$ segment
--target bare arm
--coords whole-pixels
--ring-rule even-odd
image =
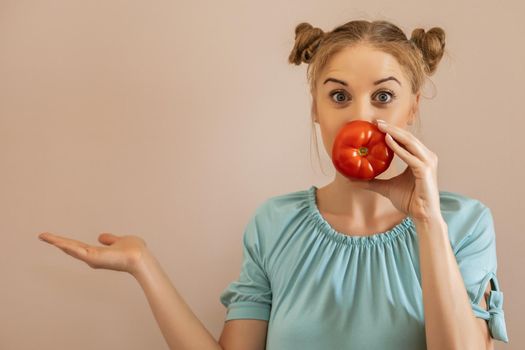
[[[108,233],[101,234],[98,239],[105,246],[93,246],[80,241],[46,232],[39,235],[40,239],[59,248],[69,255],[85,262],[91,267],[97,269],[108,269],[130,273],[138,281],[144,292],[162,333],[170,348],[174,350],[223,350],[193,313],[174,287],[158,262],[150,252],[142,238],[132,235],[120,236]]]
[[[415,221],[420,243],[420,255],[425,321],[425,327],[428,349],[489,349],[490,343],[487,344],[488,329],[485,321],[477,319],[472,311],[459,268],[450,245],[447,232],[448,228],[444,220],[438,220],[425,222]]]
[[[192,311],[180,295],[167,276],[154,256],[146,249],[133,275],[136,279],[142,288],[163,335],[168,344],[170,349],[185,350],[222,350],[222,348]]]
[[[268,321],[253,319],[237,319],[226,321],[218,343],[226,350],[264,350],[266,346],[266,339],[267,335]]]
[[[133,274],[143,289],[153,313],[163,334],[171,349],[184,350],[188,349],[211,350],[265,350],[268,321],[253,319],[246,319],[230,320],[225,322],[223,330],[218,343],[194,314],[171,283],[156,259],[146,251],[146,253]]]
[[[174,287],[156,259],[146,247],[146,242],[138,236],[130,235],[120,236],[107,233],[101,234],[98,239],[105,246],[94,246],[70,238],[49,233],[41,233],[38,238],[57,247],[69,255],[86,263],[94,269],[107,269],[126,272],[130,273],[138,282],[142,288],[163,335],[170,348],[174,350],[264,350],[268,321],[247,319],[239,320],[231,320],[226,322],[218,343],[193,313]]]

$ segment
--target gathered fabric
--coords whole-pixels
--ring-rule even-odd
[[[245,228],[242,238],[243,259],[238,278],[227,285],[221,294],[220,301],[226,308],[225,321],[237,319],[256,319],[269,321],[266,343],[267,350],[370,349],[426,349],[423,305],[417,231],[409,215],[389,230],[369,235],[356,234],[350,235],[338,232],[324,218],[317,207],[316,186],[310,188],[271,197],[258,206]],[[491,337],[508,343],[503,308],[503,296],[496,277],[497,264],[494,225],[490,209],[478,200],[454,192],[440,191],[441,212],[447,224],[451,246],[456,257],[475,316],[487,320]],[[489,280],[492,287],[488,302],[488,311],[481,308],[479,303]]]

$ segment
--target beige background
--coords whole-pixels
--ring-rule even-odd
[[[226,311],[218,299],[222,290],[238,276],[242,256],[241,245],[242,230],[256,207],[270,196],[327,184],[333,178],[333,169],[320,141],[319,145],[327,175],[320,171],[310,139],[310,99],[306,82],[306,66],[290,66],[286,60],[293,45],[295,24],[305,20],[327,31],[352,19],[387,19],[397,24],[408,34],[416,27],[441,26],[446,32],[448,53],[423,93],[428,97],[421,100],[421,129],[416,135],[439,156],[439,181],[441,190],[455,191],[480,199],[493,210],[497,235],[498,275],[502,289],[510,344],[497,343],[497,349],[521,349],[525,347],[523,281],[525,239],[523,227],[524,126],[525,30],[522,1],[467,1],[298,1],[46,1],[0,0],[0,195],[2,251],[0,258],[1,289],[0,349],[168,349],[138,284],[128,274],[95,269],[36,239],[39,232],[49,231],[95,244],[99,232],[142,235],[190,306],[218,340]]]

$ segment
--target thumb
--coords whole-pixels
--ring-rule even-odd
[[[119,237],[110,233],[103,233],[99,235],[98,240],[102,243],[106,245],[110,245],[112,244],[119,239]]]

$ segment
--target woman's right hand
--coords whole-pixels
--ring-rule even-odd
[[[103,233],[99,235],[98,240],[106,246],[92,246],[83,242],[60,236],[46,232],[37,235],[40,239],[59,248],[69,255],[85,262],[91,267],[95,269],[107,269],[126,272],[134,274],[139,265],[140,260],[146,251],[146,243],[142,238],[132,235],[119,236],[109,233]]]

